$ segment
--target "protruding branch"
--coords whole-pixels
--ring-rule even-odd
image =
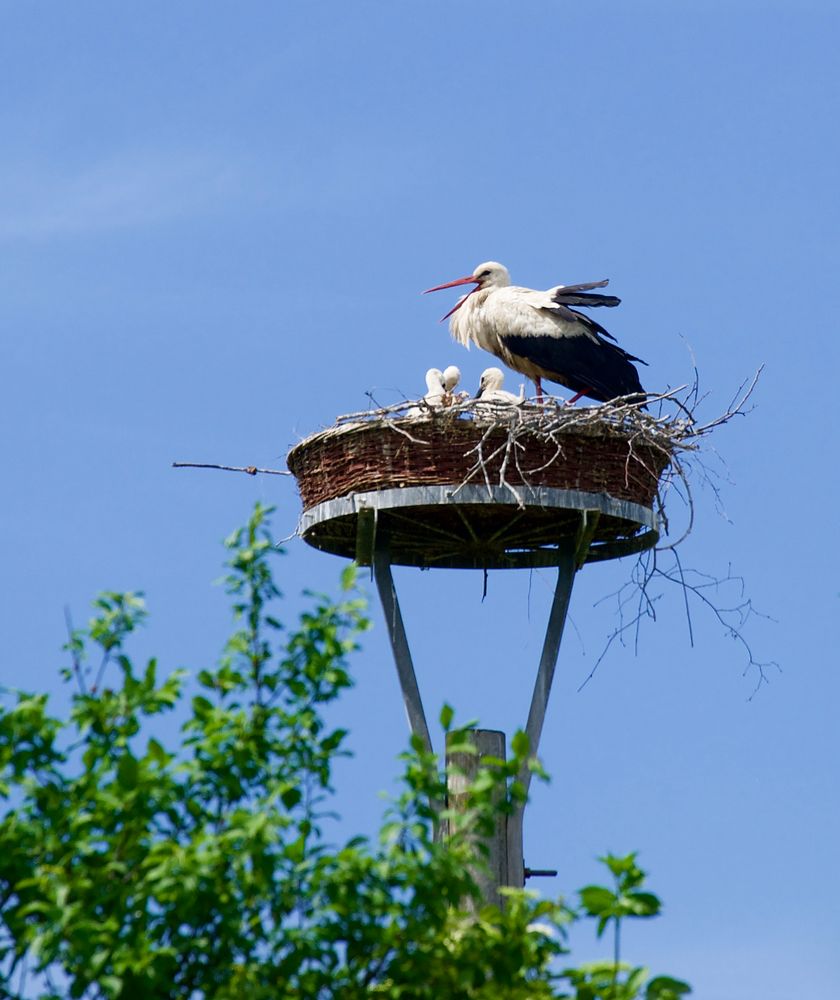
[[[293,474],[286,470],[278,470],[258,467],[254,466],[238,467],[208,463],[201,463],[179,462],[172,462],[172,468],[199,468],[239,472],[245,473],[252,476],[259,474],[263,474],[285,476],[289,476]]]

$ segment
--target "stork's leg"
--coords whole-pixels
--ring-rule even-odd
[[[567,401],[567,405],[572,405],[576,403],[580,398],[588,394],[591,390],[588,388],[577,393]]]
[[[542,404],[543,400],[542,388],[541,383],[541,379],[538,377],[534,379],[536,390],[536,396],[538,403]]]

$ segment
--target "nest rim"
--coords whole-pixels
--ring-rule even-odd
[[[557,566],[574,539],[578,563],[602,561],[634,554],[655,546],[659,538],[659,521],[653,509],[602,494],[532,486],[515,498],[508,487],[450,484],[377,490],[329,499],[306,510],[301,516],[298,533],[310,545],[322,551],[356,560],[360,565],[369,565],[377,548],[387,549],[389,563],[426,569],[509,569]],[[460,539],[452,536],[454,517],[463,522],[464,532]],[[482,521],[490,526],[481,537]],[[491,521],[476,515],[490,513]],[[556,515],[561,513],[570,515],[558,521]],[[505,532],[505,520],[511,528]]]
[[[508,406],[496,414],[454,407],[407,419],[397,414],[372,414],[372,419],[343,419],[295,444],[286,461],[297,481],[304,507],[297,533],[311,546],[368,565],[375,548],[387,547],[391,563],[424,568],[518,568],[555,565],[573,541],[579,564],[630,555],[655,546],[658,541],[659,480],[673,457],[645,415],[604,412],[567,411],[526,413]]]

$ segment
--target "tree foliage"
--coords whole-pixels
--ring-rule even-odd
[[[199,671],[189,689],[184,670],[161,677],[155,659],[137,667],[126,651],[127,638],[147,618],[142,594],[102,593],[90,624],[70,634],[66,678],[77,686],[67,719],[50,716],[45,695],[6,691],[0,719],[0,964],[8,997],[172,1000],[422,998],[537,1000],[550,997],[674,1000],[689,990],[685,984],[625,966],[618,959],[596,966],[561,969],[567,925],[584,913],[597,920],[598,932],[631,916],[652,916],[660,909],[657,898],[643,891],[635,857],[605,859],[618,882],[614,890],[591,886],[581,891],[581,910],[509,889],[504,909],[482,906],[473,877],[476,837],[492,826],[497,809],[510,809],[517,793],[512,779],[528,755],[527,739],[516,737],[511,761],[490,763],[480,771],[463,811],[448,816],[447,842],[436,837],[434,802],[444,801],[445,781],[436,758],[415,745],[403,755],[402,792],[389,808],[377,842],[355,837],[339,847],[328,844],[323,829],[334,761],[344,750],[346,731],[326,724],[325,710],[351,683],[348,661],[369,621],[348,572],[339,602],[311,594],[308,608],[288,632],[275,615],[280,594],[272,573],[268,509],[257,506],[247,525],[230,536],[227,587],[233,601],[234,629],[217,664]],[[157,717],[175,711],[180,725],[162,726]],[[441,719],[448,730],[453,712],[445,708]]]

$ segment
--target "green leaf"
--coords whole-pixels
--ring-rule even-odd
[[[198,695],[193,697],[192,702],[193,711],[196,717],[203,718],[207,716],[213,709],[213,704],[207,697]]]
[[[618,880],[623,889],[630,889],[640,884],[644,879],[644,872],[634,863],[638,852],[633,852],[625,856],[617,856],[609,854],[598,859],[607,865],[612,873]]]
[[[511,739],[511,749],[514,755],[520,758],[526,757],[530,750],[530,742],[525,732],[521,730],[517,730]]]
[[[648,970],[644,967],[636,967],[629,972],[625,981],[624,987],[629,997],[636,997],[638,994],[648,974]]]
[[[599,916],[614,909],[618,902],[618,898],[612,891],[605,887],[594,885],[589,885],[578,891],[582,905],[588,914],[594,916]]]
[[[340,584],[343,591],[351,591],[355,585],[357,577],[357,563],[351,562],[342,569],[340,577]]]
[[[133,789],[137,786],[139,773],[139,768],[138,761],[129,753],[125,753],[120,757],[117,767],[117,777],[120,785],[124,788],[129,790]]]
[[[667,976],[659,976],[649,981],[645,995],[646,1000],[679,1000],[679,998],[692,992],[691,987],[686,982]]]
[[[441,726],[445,732],[449,732],[454,716],[454,709],[448,704],[444,703],[439,715]]]
[[[659,913],[661,908],[661,903],[658,897],[652,893],[636,891],[630,891],[623,898],[634,916],[653,916]]]
[[[150,737],[147,743],[147,754],[159,764],[165,764],[169,758],[169,756],[163,746],[157,739]]]
[[[302,798],[302,794],[299,788],[293,787],[284,790],[281,794],[281,800],[287,809],[291,809],[300,802]]]

